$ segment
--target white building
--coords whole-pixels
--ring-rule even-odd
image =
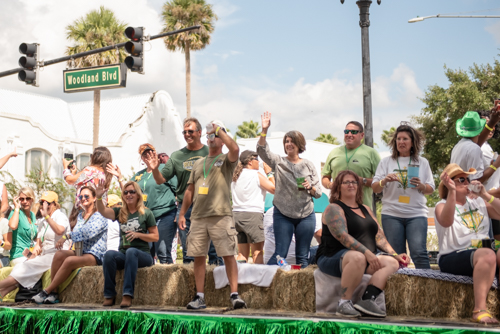
[[[93,126],[93,101],[74,103],[69,103],[57,98],[21,92],[0,89],[0,152],[0,156],[6,155],[16,147],[18,154],[18,158],[12,158],[2,170],[8,171],[18,180],[23,180],[25,173],[37,163],[41,163],[45,170],[49,170],[52,177],[62,177],[62,159],[65,153],[73,153],[79,169],[88,164],[92,150]],[[129,176],[133,167],[135,171],[144,167],[141,163],[137,148],[144,143],[152,143],[157,149],[158,153],[163,152],[170,154],[186,145],[182,134],[182,120],[175,107],[169,93],[160,90],[154,93],[101,101],[100,118],[99,145],[107,147],[111,151],[114,163],[120,167],[124,175]]]

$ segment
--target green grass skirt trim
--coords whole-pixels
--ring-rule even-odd
[[[184,334],[265,334],[328,334],[332,333],[351,334],[361,333],[366,334],[376,334],[389,333],[393,334],[410,333],[445,333],[449,334],[472,333],[476,331],[466,329],[432,328],[361,323],[357,322],[342,322],[282,319],[278,318],[247,318],[216,316],[175,314],[122,311],[86,311],[39,309],[15,309],[7,308],[0,308],[0,333],[38,333],[53,334],[74,333],[103,334],[133,334],[137,333],[152,334],[161,333]]]

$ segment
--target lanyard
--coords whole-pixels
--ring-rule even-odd
[[[408,185],[408,175],[407,173],[405,178],[400,166],[398,157],[397,156],[398,171],[401,177],[403,186],[403,189],[406,189]],[[409,164],[411,164],[411,158],[410,156]]]
[[[347,168],[349,165],[349,163],[352,158],[355,154],[357,150],[361,147],[361,145],[357,147],[349,158],[348,157],[347,152],[347,148],[345,145],[345,150],[346,160]],[[349,168],[348,169],[349,171]]]
[[[43,235],[41,239],[41,243],[43,244],[45,235],[49,226],[49,224],[47,220],[47,225]]]
[[[143,188],[144,186],[143,190],[143,194],[145,192],[146,184],[149,179],[152,175],[152,173],[150,173],[147,179],[144,180],[144,183]]]
[[[208,170],[208,172],[206,172],[206,161],[208,157],[205,158],[203,166],[204,180],[204,184],[211,170],[211,169],[215,162],[222,153],[215,157],[215,158],[212,162]]]
[[[471,208],[471,206],[467,199],[466,200],[466,201],[469,207],[469,213],[470,211],[471,220],[473,225],[473,229],[477,234],[477,229],[473,215]],[[455,206],[457,212],[461,218],[464,223],[466,227],[468,227],[468,223],[467,222],[463,217],[457,207]]]

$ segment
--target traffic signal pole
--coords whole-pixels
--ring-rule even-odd
[[[46,61],[40,61],[38,66],[42,67],[68,61],[69,60],[84,57],[90,55],[99,53],[107,51],[124,47],[129,42],[125,42],[110,46],[79,53],[69,56],[62,57]],[[196,30],[200,28],[200,26],[194,26],[190,27],[173,31],[152,36],[148,37],[147,40],[152,40],[192,30]],[[0,73],[0,77],[10,76],[26,69],[21,67],[1,72]]]

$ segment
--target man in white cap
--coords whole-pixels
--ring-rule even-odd
[[[213,121],[207,127],[207,134],[209,153],[207,157],[197,160],[193,167],[184,196],[184,200],[179,215],[179,228],[185,229],[185,215],[192,202],[191,227],[187,242],[189,244],[188,255],[194,257],[194,270],[197,293],[193,300],[187,305],[187,309],[197,309],[206,308],[204,296],[204,290],[206,266],[206,256],[210,241],[212,240],[218,256],[223,256],[226,272],[231,290],[230,300],[234,309],[246,307],[245,302],[238,296],[238,273],[237,264],[234,256],[238,254],[237,241],[237,233],[232,216],[231,195],[230,191],[233,172],[237,164],[239,153],[239,148],[237,144],[226,132],[224,125],[219,121]],[[229,151],[226,155],[222,153],[222,148],[225,144]]]

